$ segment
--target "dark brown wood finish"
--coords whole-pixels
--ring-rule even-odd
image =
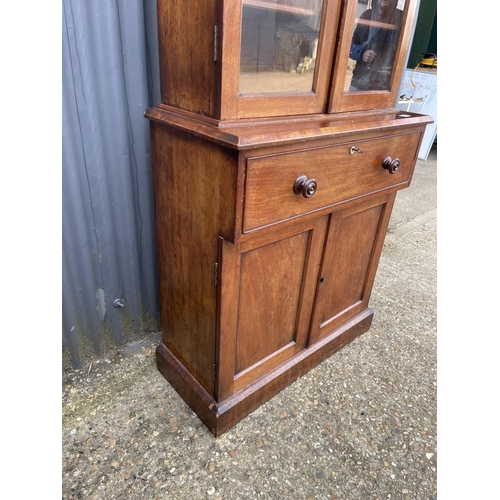
[[[309,95],[274,94],[239,96],[238,85],[242,2],[226,0],[192,1],[158,0],[158,12],[162,103],[144,112],[150,123],[157,224],[158,257],[163,339],[157,350],[158,369],[216,437],[341,347],[369,329],[373,315],[369,301],[396,192],[410,185],[417,155],[429,117],[392,108],[406,52],[416,1],[410,1],[397,59],[392,92],[344,94],[339,82],[343,82],[354,18],[355,1],[345,0],[342,15],[339,0],[326,0],[314,88]],[[252,8],[275,8],[301,14],[300,1],[275,3],[268,0],[251,0]]]
[[[162,371],[182,394],[186,371],[219,406],[276,371],[299,356],[301,366],[308,366],[305,353],[325,338],[335,339],[345,331],[345,325],[368,310],[368,302],[395,193],[410,182],[424,125],[418,121],[405,127],[378,129],[378,134],[389,133],[363,142],[351,141],[329,146],[335,139],[320,137],[305,143],[258,148],[244,152],[224,147],[199,132],[188,134],[167,123],[152,121],[152,125],[163,331],[162,356]],[[269,205],[272,225],[266,218],[261,228],[244,233],[247,207],[259,202],[258,194],[249,194],[250,187],[268,201],[278,181],[273,176],[293,165],[303,166],[303,158],[309,158],[312,169],[327,168],[328,176],[317,175],[321,188],[330,194],[312,210],[308,208],[282,214],[278,207],[284,201]],[[382,165],[383,158],[389,153],[402,159],[402,167],[392,176]],[[190,390],[189,403],[196,409],[208,400],[199,389]],[[231,422],[239,420],[251,405],[241,401],[231,409]],[[293,182],[288,182],[289,197],[294,201],[311,201],[319,192],[309,199],[293,194]],[[210,424],[217,434],[226,425],[224,418]],[[252,170],[257,161],[259,182],[253,186]],[[268,140],[256,127],[252,132],[267,146]],[[265,401],[269,393],[263,384],[257,392]],[[349,153],[352,145],[364,152]],[[183,374],[173,375],[180,363]],[[165,363],[176,360],[167,370]],[[351,326],[360,334],[355,322]]]
[[[408,185],[414,165],[415,148],[420,142],[420,132],[362,141],[351,141],[338,146],[299,150],[288,154],[272,155],[248,160],[243,228],[244,232],[320,209],[350,199],[387,189],[399,185]],[[306,197],[296,194],[293,189],[296,179],[303,174],[309,179],[315,179],[317,188],[312,196]],[[384,158],[391,156],[400,158],[401,166],[395,174],[391,175],[383,166]]]
[[[216,437],[221,435],[254,410],[267,401],[293,382],[370,328],[373,316],[372,309],[367,309],[352,319],[326,337],[315,343],[308,349],[302,351],[281,365],[221,402],[217,402],[199,383],[178,359],[162,343],[158,347],[156,353],[157,363],[159,370],[180,395]]]
[[[157,241],[163,336],[163,342],[194,375],[210,394],[214,394],[214,380],[216,313],[215,307],[217,290],[215,284],[219,234],[231,240],[234,236],[236,209],[237,153],[195,137],[152,122],[151,126],[157,229]]]
[[[166,104],[200,114],[215,117],[217,112],[216,108],[217,98],[217,69],[214,63],[214,27],[217,23],[217,0],[204,0],[200,2],[181,0],[157,0],[158,33],[161,92],[161,101]]]
[[[325,256],[321,270],[315,309],[312,317],[310,342],[313,343],[333,331],[348,320],[367,308],[386,231],[395,197],[395,193],[363,201],[332,213],[325,250]]]
[[[271,146],[284,146],[294,144],[308,143],[317,139],[325,139],[324,144],[333,144],[344,142],[347,138],[354,140],[378,137],[387,133],[419,131],[433,121],[431,117],[392,108],[386,110],[328,115],[310,115],[264,119],[253,119],[237,121],[220,121],[168,106],[161,103],[145,111],[144,116],[154,122],[165,124],[182,131],[199,136],[228,148],[244,151]]]
[[[289,226],[281,232],[281,238],[277,240],[275,234],[249,239],[237,245],[223,241],[221,275],[221,285],[223,289],[221,312],[227,314],[225,322],[221,325],[220,362],[219,384],[226,389],[224,394],[229,395],[242,388],[281,364],[304,348],[307,342],[310,319],[327,221],[325,217]],[[266,277],[259,281],[256,276]]]

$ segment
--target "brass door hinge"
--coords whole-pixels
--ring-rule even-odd
[[[219,272],[218,263],[215,263],[215,286],[219,286],[218,285]]]
[[[218,58],[218,25],[215,25],[214,28],[214,62],[217,62]]]

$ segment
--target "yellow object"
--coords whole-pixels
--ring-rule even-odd
[[[432,54],[425,54],[425,57],[421,59],[414,69],[412,74],[411,81],[411,82],[413,86],[414,87],[418,86],[414,83],[413,76],[415,72],[420,65],[429,66],[432,68],[436,68],[437,70],[437,55]],[[429,58],[429,55],[433,56]]]
[[[433,57],[430,57],[424,58],[419,62],[417,66],[421,64],[423,65],[435,67],[437,68],[437,56]]]

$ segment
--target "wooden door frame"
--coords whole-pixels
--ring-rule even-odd
[[[312,92],[290,93],[272,93],[239,95],[239,84],[242,5],[241,0],[223,0],[222,5],[220,43],[220,52],[221,69],[219,74],[220,80],[220,106],[218,119],[223,120],[323,113],[326,109],[331,79],[331,74],[338,31],[338,24],[337,20],[340,13],[341,0],[324,0],[317,59]]]
[[[328,113],[334,113],[358,111],[373,109],[389,108],[395,105],[406,60],[408,56],[408,48],[412,37],[418,1],[406,0],[398,46],[393,65],[394,70],[391,79],[390,91],[375,90],[371,91],[344,92],[345,79],[351,44],[351,38],[345,35],[354,31],[355,17],[358,0],[343,0],[342,11],[342,20],[339,32],[344,35],[340,39],[334,67],[328,107]]]

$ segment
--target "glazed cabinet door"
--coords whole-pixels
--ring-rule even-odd
[[[369,307],[368,303],[395,197],[395,192],[387,195],[355,204],[348,208],[339,210],[331,214],[325,247],[324,258],[322,262],[311,326],[309,345],[329,334]]]
[[[220,119],[227,119],[293,115],[325,112],[328,97],[341,0],[239,0],[224,3],[221,39],[220,62],[221,74],[221,108]]]
[[[328,218],[327,216],[305,223],[301,222],[279,237],[274,234],[253,237],[244,243],[233,244],[221,239],[219,286],[219,330],[216,383],[216,399],[220,401],[233,394],[292,357],[306,346],[310,320]]]
[[[346,0],[344,4],[344,14],[342,19],[341,32],[333,75],[333,82],[329,108],[329,113],[377,109],[395,106],[400,83],[407,57],[418,2],[409,0]]]

